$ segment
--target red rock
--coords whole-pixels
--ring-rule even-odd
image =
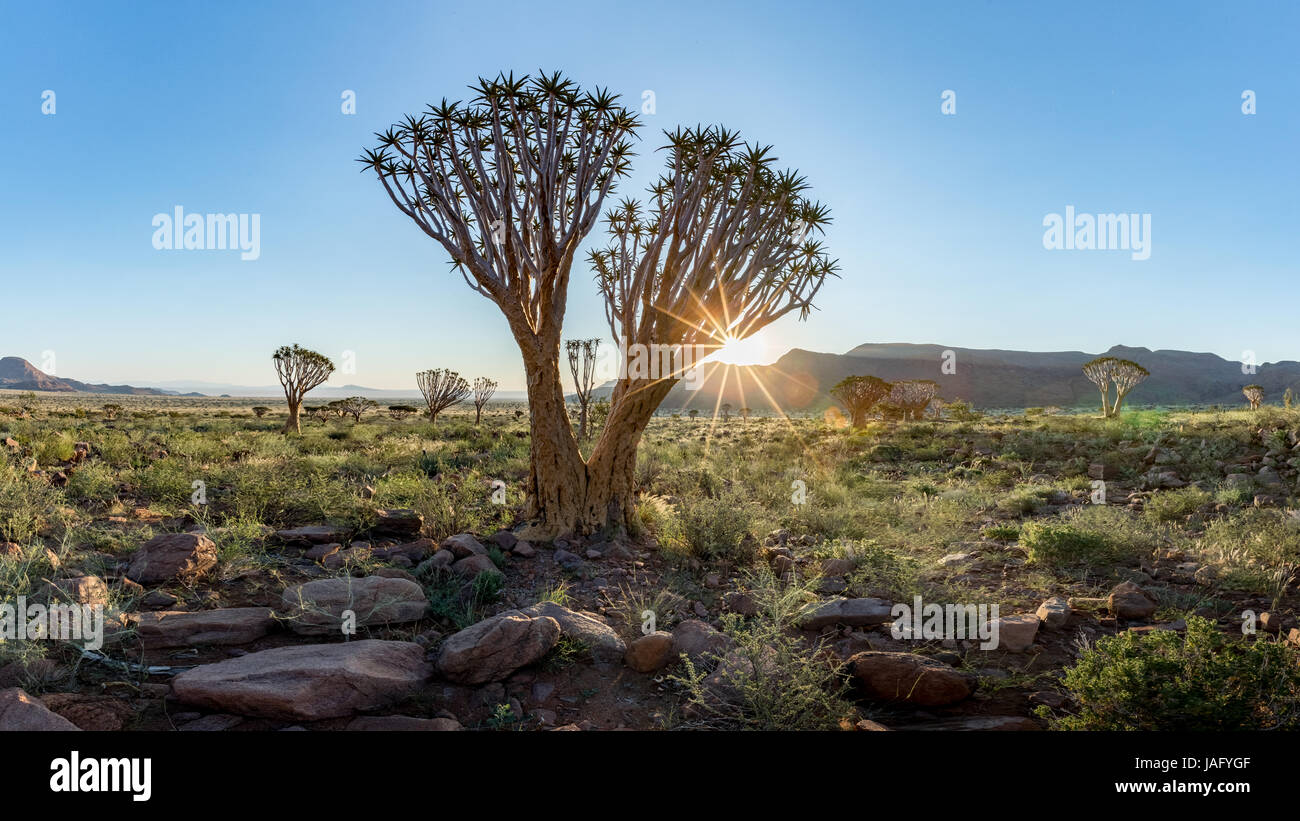
[[[183,533],[170,533],[157,536],[142,545],[133,555],[126,576],[139,584],[155,584],[173,580],[192,582],[200,578],[217,564],[216,546],[209,538],[201,534]]]
[[[172,682],[173,693],[180,702],[225,713],[275,719],[308,721],[347,716],[359,711],[375,710],[409,694],[424,684],[431,672],[422,648],[416,643],[374,640],[364,640],[335,644],[322,644],[280,647],[197,667],[178,675]]]

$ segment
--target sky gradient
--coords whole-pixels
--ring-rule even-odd
[[[783,164],[800,169],[835,218],[826,242],[842,267],[808,322],[786,318],[764,335],[772,358],[791,347],[841,353],[863,342],[929,342],[962,347],[1101,351],[1115,344],[1208,351],[1233,359],[1251,349],[1260,362],[1300,358],[1300,336],[1293,319],[1300,168],[1300,11],[1277,3],[1093,4],[1069,10],[1032,3],[595,3],[539,4],[267,3],[6,4],[0,24],[0,294],[0,356],[56,354],[57,375],[85,381],[142,384],[181,379],[261,385],[275,382],[270,354],[293,341],[339,359],[352,351],[356,369],[330,383],[413,389],[415,371],[436,366],[498,379],[504,391],[524,386],[519,356],[499,311],[450,270],[445,252],[404,218],[354,160],[381,129],[443,97],[460,99],[476,76],[560,69],[585,87],[606,85],[638,109],[645,89],[656,94],[623,195],[639,195],[663,165],[661,129],[719,122],[775,149]],[[260,214],[260,258],[244,262],[237,251],[155,251],[151,220],[177,206],[187,211]],[[1080,212],[1151,214],[1152,249],[1146,261],[1122,251],[1054,251],[1043,248],[1044,217],[1071,206]],[[606,336],[603,312],[590,273],[580,261],[570,286],[566,337]],[[941,114],[941,93],[956,92],[956,114]],[[356,92],[356,115],[341,113],[343,91]],[[1257,114],[1241,113],[1245,89],[1255,91]],[[55,91],[56,113],[42,114],[42,91]]]

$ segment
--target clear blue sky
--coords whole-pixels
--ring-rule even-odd
[[[1253,349],[1261,361],[1300,358],[1295,312],[1300,126],[1300,12],[1286,3],[915,3],[509,2],[488,3],[7,3],[0,21],[0,300],[0,355],[57,355],[57,375],[85,380],[141,383],[181,378],[256,384],[272,383],[271,350],[295,341],[334,356],[355,351],[357,372],[331,381],[411,389],[415,370],[443,365],[522,388],[518,354],[497,309],[449,271],[444,253],[399,214],[354,160],[388,124],[445,96],[457,99],[477,75],[559,68],[585,86],[605,84],[639,107],[643,89],[657,95],[625,193],[639,193],[661,166],[659,129],[717,121],[775,147],[783,162],[802,170],[836,219],[827,240],[843,267],[809,322],[783,321],[768,334],[770,345],[840,352],[866,341],[936,342],[954,346],[1097,351],[1118,344],[1212,351],[1231,358]],[[151,218],[178,205],[189,211],[261,214],[261,257],[244,263],[236,253],[157,251]],[[1045,251],[1042,218],[1069,205],[1083,212],[1151,213],[1153,255],[1136,262],[1125,252]],[[580,267],[571,285],[568,337],[604,334],[603,315],[588,273]],[[1258,114],[1241,114],[1242,90],[1256,91]],[[957,92],[956,116],[939,112],[944,89]],[[344,89],[356,91],[356,116],[339,112]],[[40,113],[45,89],[56,91],[56,114]]]

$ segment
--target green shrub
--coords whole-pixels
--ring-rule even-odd
[[[1195,512],[1211,498],[1209,494],[1194,486],[1154,493],[1147,501],[1144,510],[1145,514],[1161,522],[1177,521]]]
[[[1148,730],[1177,731],[1293,729],[1300,727],[1300,669],[1296,651],[1269,638],[1248,642],[1227,638],[1210,620],[1190,616],[1185,635],[1172,631],[1157,631],[1141,635],[1129,631],[1103,639],[1084,651],[1077,664],[1065,672],[1063,682],[1074,698],[1078,711],[1053,720],[1060,730]]]
[[[1028,522],[1021,529],[1020,544],[1028,550],[1030,561],[1051,566],[1093,565],[1110,560],[1112,552],[1106,538],[1100,534],[1083,530],[1069,523]]]

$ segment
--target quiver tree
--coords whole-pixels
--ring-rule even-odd
[[[579,404],[579,425],[578,436],[579,440],[586,440],[589,433],[589,408],[595,384],[598,352],[601,342],[599,338],[566,341],[566,350],[570,372],[575,386],[575,394]]]
[[[869,375],[865,376],[849,376],[830,389],[831,395],[841,403],[849,413],[853,427],[863,427],[866,423],[866,416],[876,404],[890,395],[892,385],[877,377]]]
[[[282,429],[283,433],[300,432],[300,411],[304,394],[327,381],[335,366],[325,355],[294,345],[280,347],[272,356],[279,380],[284,390],[288,406],[288,417]]]
[[[1109,396],[1110,384],[1119,361],[1112,357],[1099,357],[1081,366],[1083,372],[1088,379],[1098,386],[1101,396],[1103,417],[1108,417],[1112,414]]]
[[[1129,392],[1149,376],[1149,371],[1137,363],[1127,360],[1116,360],[1112,377],[1116,393],[1110,416],[1118,415],[1123,401]]]
[[[480,80],[470,104],[444,102],[378,136],[381,144],[362,158],[397,207],[448,252],[470,286],[499,306],[521,351],[529,392],[531,444],[527,515],[540,525],[538,537],[633,522],[632,480],[637,444],[650,415],[677,381],[677,374],[620,379],[614,389],[607,421],[588,459],[584,460],[568,420],[559,368],[560,344],[571,265],[578,246],[593,227],[616,179],[626,175],[637,118],[606,91],[584,93],[560,75]],[[608,217],[611,246],[591,253],[611,329],[622,351],[633,345],[683,346],[745,337],[793,310],[808,314],[813,296],[834,266],[808,236],[828,221],[825,209],[803,199],[804,180],[791,172],[773,172],[768,149],[746,147],[729,131],[703,129],[669,134],[667,173],[653,186],[647,210],[629,201]]]
[[[475,418],[476,427],[480,422],[482,409],[491,398],[499,384],[495,381],[484,377],[480,377],[475,379],[472,386],[474,397],[474,404],[476,413]]]
[[[417,407],[409,405],[390,405],[387,409],[391,418],[399,421],[412,414],[419,412]]]
[[[751,408],[747,407],[742,407],[739,411],[743,421],[747,421],[752,412]]]
[[[937,394],[937,383],[931,380],[903,380],[892,384],[889,394],[889,401],[900,409],[905,418],[919,419]]]
[[[531,432],[527,515],[544,521],[550,529],[576,526],[586,489],[586,469],[567,417],[559,367],[560,345],[572,262],[582,240],[596,225],[603,202],[618,178],[626,175],[631,149],[629,139],[639,125],[633,112],[605,89],[587,93],[558,75],[480,80],[469,103],[443,101],[419,117],[410,117],[379,136],[380,144],[360,159],[376,175],[396,207],[445,249],[471,288],[495,303],[504,315],[522,355],[527,383]]]
[[[623,359],[611,397],[609,417],[588,461],[589,489],[581,520],[590,525],[612,519],[625,522],[633,516],[632,480],[637,446],[651,414],[698,357],[695,353],[748,337],[793,310],[806,319],[814,297],[836,268],[812,234],[829,224],[829,209],[805,198],[806,181],[795,172],[775,170],[770,148],[744,144],[736,134],[718,127],[667,132],[666,171],[650,189],[647,205],[626,199],[607,217],[610,244],[589,254],[604,299],[608,325]],[[635,359],[649,356],[652,363],[664,361],[663,351],[684,352],[670,368],[635,368]]]
[[[343,414],[351,415],[354,419],[354,423],[359,421],[362,415],[368,411],[378,407],[378,403],[373,400],[358,396],[354,396],[341,400],[338,407]]]
[[[260,419],[266,415],[270,410],[270,408],[265,406],[255,406],[251,408],[251,409],[255,416]]]
[[[416,373],[418,387],[424,397],[431,422],[435,424],[437,415],[445,409],[461,402],[469,395],[471,388],[470,384],[456,372],[448,369],[432,369]]]
[[[1257,410],[1261,405],[1264,395],[1262,386],[1255,384],[1244,386],[1242,390],[1244,395],[1250,404],[1251,410]]]

